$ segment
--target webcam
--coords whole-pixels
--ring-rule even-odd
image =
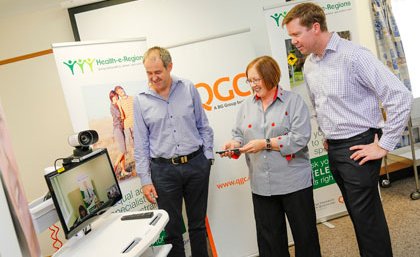
[[[87,154],[92,152],[92,148],[90,146],[97,142],[99,137],[97,131],[93,130],[86,130],[75,134],[68,137],[68,141],[69,145],[75,147],[73,151],[73,157],[81,157]]]
[[[99,137],[97,131],[93,130],[86,130],[75,134],[68,137],[68,142],[70,146],[77,147],[79,146],[84,147],[89,146],[97,142]]]

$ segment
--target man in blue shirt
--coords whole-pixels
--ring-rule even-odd
[[[182,200],[184,198],[188,220],[188,226],[192,255],[198,257],[208,257],[205,224],[210,169],[213,159],[213,131],[210,127],[198,92],[194,85],[191,81],[171,76],[172,62],[170,54],[166,49],[159,47],[153,47],[146,51],[143,58],[143,62],[149,81],[149,88],[138,95],[134,101],[134,155],[136,163],[136,169],[140,176],[143,193],[149,202],[158,204],[159,208],[168,212],[170,219],[166,227],[167,238],[166,242],[172,244],[173,248],[168,256],[185,257],[184,245],[183,241]]]

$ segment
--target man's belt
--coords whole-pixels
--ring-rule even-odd
[[[164,158],[160,157],[156,158],[152,158],[152,161],[162,163],[166,163],[173,164],[175,165],[188,163],[189,161],[198,155],[202,152],[202,148],[201,146],[198,150],[187,155],[174,157],[169,159]]]
[[[379,138],[382,134],[382,130],[377,128],[371,128],[366,131],[352,137],[345,139],[329,139],[327,140],[328,144],[341,144],[355,141],[371,135],[378,134],[378,136]]]

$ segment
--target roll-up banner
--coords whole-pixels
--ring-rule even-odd
[[[278,62],[282,71],[281,85],[286,89],[299,93],[304,99],[310,109],[311,113],[315,113],[309,97],[305,83],[303,79],[303,73],[302,69],[306,56],[302,55],[291,43],[291,39],[288,35],[286,28],[281,26],[283,19],[291,8],[293,8],[297,3],[293,3],[264,7],[266,23],[268,33],[271,47],[272,55]],[[347,213],[341,193],[333,178],[329,168],[327,153],[323,146],[323,134],[319,131],[316,119],[313,115],[311,119],[312,129],[312,135],[308,145],[310,153],[314,183],[314,197],[317,217],[318,221],[325,221],[329,219],[341,216]],[[312,1],[323,7],[327,17],[327,22],[329,31],[336,31],[341,37],[358,42],[355,17],[355,8],[353,0],[347,1]]]
[[[237,109],[243,100],[251,95],[250,87],[246,83],[245,69],[247,64],[255,57],[255,52],[251,42],[249,29],[245,28],[237,31],[203,39],[193,42],[169,47],[173,60],[173,74],[192,80],[195,84],[200,94],[202,102],[211,126],[214,131],[214,151],[219,150],[227,140],[232,138],[231,132],[236,116]],[[216,155],[210,178],[208,206],[208,233],[213,256],[250,256],[258,254],[256,238],[255,226],[249,181],[248,169],[243,156],[237,160],[222,158]]]
[[[121,176],[122,166],[117,164],[121,150],[118,143],[118,139],[114,134],[114,127],[111,112],[111,102],[110,93],[120,86],[125,92],[127,97],[120,97],[118,101],[122,98],[131,99],[147,85],[147,78],[143,66],[143,53],[147,50],[146,39],[134,39],[134,40],[67,43],[61,43],[53,44],[53,51],[65,98],[72,123],[75,132],[92,129],[98,131],[99,139],[93,148],[107,148],[123,193],[123,201],[115,207],[121,212],[137,210],[143,210],[155,208],[143,196],[140,191],[141,186],[135,168],[133,153],[133,141],[129,130],[131,125],[125,123],[125,143],[126,147],[125,162],[125,171],[130,174]],[[124,108],[123,104],[117,103],[122,109],[118,109],[126,119],[132,118],[132,108]]]

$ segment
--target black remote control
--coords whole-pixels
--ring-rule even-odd
[[[231,151],[235,154],[238,155],[240,154],[240,152],[239,148],[234,148],[232,149],[223,150],[219,151],[216,151],[216,154],[222,154],[226,152]]]
[[[138,213],[125,215],[121,217],[122,222],[123,221],[126,220],[143,219],[152,218],[153,216],[153,212],[144,212],[142,213]]]

